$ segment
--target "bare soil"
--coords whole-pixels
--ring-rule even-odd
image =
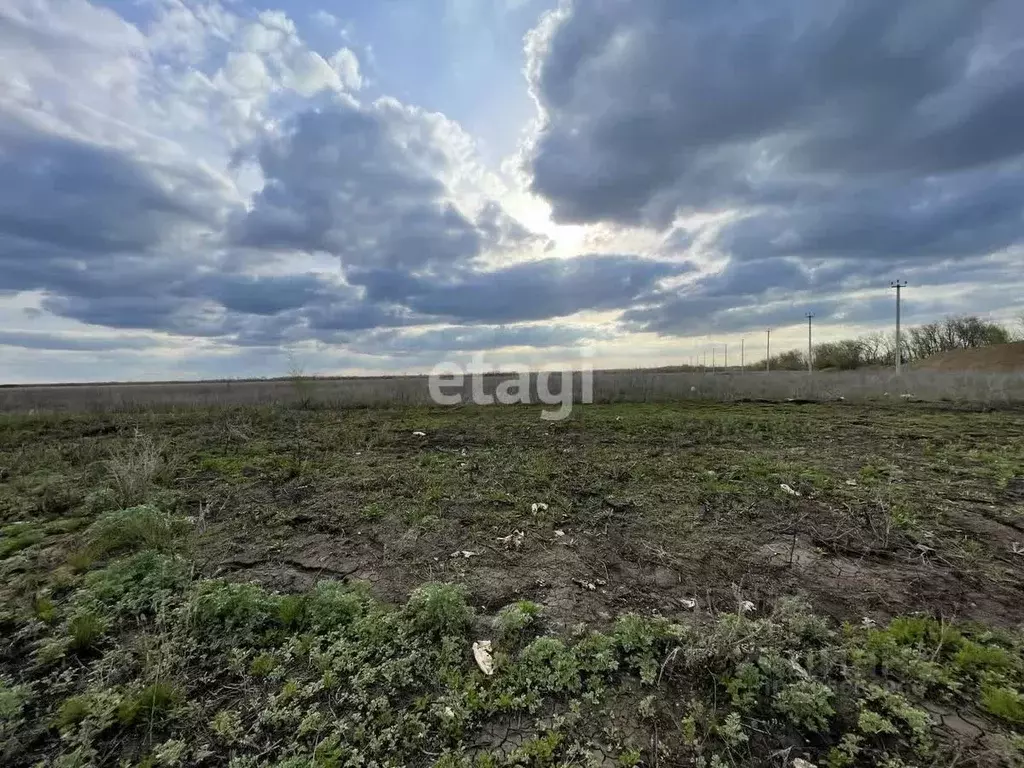
[[[401,411],[297,412],[251,427],[254,437],[227,444],[221,439],[229,424],[162,417],[170,440],[192,449],[182,454],[186,507],[205,510],[198,555],[206,573],[262,582],[279,590],[304,589],[322,577],[368,579],[382,598],[399,601],[425,580],[462,582],[485,612],[524,596],[541,603],[562,623],[594,622],[627,610],[679,613],[693,600],[711,610],[731,609],[740,598],[768,605],[781,595],[806,593],[818,609],[842,620],[880,619],[913,611],[1012,626],[1024,619],[1024,555],[1015,554],[1015,542],[1023,542],[1024,424],[1020,414],[833,406],[593,406],[565,423],[544,423],[532,408]]]

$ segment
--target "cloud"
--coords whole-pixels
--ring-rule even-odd
[[[339,256],[346,268],[360,267],[413,268],[468,260],[480,255],[482,236],[472,220],[459,208],[447,187],[423,158],[422,147],[407,143],[389,119],[390,112],[375,105],[367,107],[341,98],[324,110],[301,112],[282,135],[268,138],[259,148],[257,158],[265,183],[250,209],[237,226],[235,241],[244,246],[269,249],[282,248],[327,252]],[[428,154],[439,150],[426,147]]]
[[[1024,134],[1014,128],[1024,117],[1024,51],[1007,31],[1024,25],[1024,9],[1011,0],[943,1],[925,5],[890,3],[879,0],[784,0],[767,4],[753,0],[713,5],[692,0],[654,0],[643,3],[567,3],[533,32],[529,49],[531,86],[544,120],[530,155],[534,191],[549,199],[561,220],[667,224],[680,208],[702,209],[790,201],[809,185],[826,187],[875,176],[896,179],[960,171],[1016,158],[1024,151]]]
[[[359,274],[354,278],[367,289],[368,298],[380,301],[399,301],[416,312],[456,322],[517,322],[569,316],[582,311],[623,309],[651,290],[660,279],[685,271],[687,266],[626,256],[588,255],[566,260],[552,258],[518,264],[506,268],[486,271],[466,270],[446,278],[434,277],[427,279],[395,271],[373,270]]]
[[[671,337],[777,325],[809,308],[840,323],[886,314],[892,299],[864,300],[869,287],[884,288],[895,271],[921,289],[918,308],[960,307],[964,301],[1012,303],[1013,267],[1021,252],[1024,144],[1020,130],[1023,13],[1009,0],[937,1],[928,8],[854,0],[706,3],[689,0],[565,2],[541,21],[527,41],[528,85],[541,111],[522,148],[526,178],[493,172],[482,159],[495,150],[446,114],[416,106],[417,79],[377,70],[371,41],[339,30],[374,30],[377,17],[338,18],[310,7],[297,17],[239,0],[152,0],[132,6],[83,0],[7,0],[0,5],[0,320],[23,377],[31,349],[48,362],[72,351],[79,372],[85,358],[120,361],[132,372],[152,338],[154,370],[167,371],[167,355],[195,353],[195,371],[229,370],[233,359],[248,372],[275,349],[315,348],[323,360],[385,371],[488,348],[518,348],[533,361],[594,339],[629,345],[632,331]],[[448,10],[486,25],[504,14],[459,2]],[[478,129],[483,125],[462,98],[444,98]],[[522,23],[541,3],[504,3]],[[465,25],[443,23],[444,35],[470,34]],[[377,90],[400,82],[403,101]],[[558,220],[581,224],[562,228],[547,219],[545,200]]]
[[[740,330],[800,317],[806,304],[822,306],[821,315],[865,318],[872,314],[845,310],[850,290],[883,289],[894,274],[919,276],[931,286],[973,280],[984,272],[1020,284],[1007,266],[1024,242],[1024,131],[1024,48],[1019,44],[1024,8],[1010,0],[913,4],[858,0],[704,3],[693,0],[652,0],[648,2],[565,2],[544,17],[527,39],[528,79],[540,114],[537,128],[523,150],[532,190],[550,201],[555,218],[565,222],[645,227],[666,233],[660,253],[701,253],[714,266],[676,291],[655,290],[622,316],[631,328],[674,336]]]
[[[122,336],[104,337],[42,332],[8,331],[0,331],[0,346],[19,347],[26,349],[55,350],[74,352],[88,352],[122,350],[151,350],[161,345],[161,340],[151,336]]]

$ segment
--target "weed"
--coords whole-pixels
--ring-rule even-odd
[[[182,699],[182,694],[173,684],[166,682],[156,682],[147,686],[137,693],[126,698],[117,708],[117,719],[122,725],[127,725],[164,719],[171,715]]]
[[[272,654],[262,653],[255,657],[250,666],[250,674],[256,677],[265,677],[271,674],[277,668],[278,664],[277,660]]]
[[[122,508],[130,507],[141,504],[149,497],[158,475],[166,469],[161,448],[151,437],[136,430],[132,438],[118,449],[112,451],[106,463],[108,478],[117,504]]]
[[[56,724],[58,728],[65,729],[78,724],[86,719],[91,714],[91,700],[86,696],[74,696],[65,700],[60,707],[56,719]]]
[[[982,688],[981,704],[988,712],[1014,724],[1024,724],[1024,697],[1017,691],[1007,688],[988,685]]]
[[[502,609],[493,622],[500,642],[507,647],[515,647],[536,630],[541,618],[541,607],[532,601],[521,600]]]
[[[12,720],[18,717],[24,704],[29,697],[31,691],[27,686],[21,685],[10,686],[4,681],[0,679],[0,722]]]
[[[83,551],[86,557],[94,561],[116,554],[151,549],[165,552],[173,550],[178,539],[187,529],[186,522],[150,505],[142,505],[103,514],[90,526],[85,535],[86,545]]]
[[[108,628],[106,622],[102,617],[90,612],[83,612],[72,617],[68,624],[69,646],[72,650],[83,651],[93,648],[103,636]]]
[[[801,680],[788,685],[777,694],[774,703],[775,708],[795,725],[808,731],[817,732],[825,731],[835,711],[830,703],[835,695],[829,686],[814,680]]]
[[[33,608],[37,618],[47,624],[54,622],[56,615],[56,606],[50,597],[45,594],[40,594],[35,597]]]
[[[231,710],[219,710],[210,722],[210,729],[218,736],[220,740],[229,745],[234,743],[242,734],[242,724],[241,719],[237,711]]]
[[[76,594],[75,601],[79,605],[92,606],[112,617],[123,617],[155,614],[160,605],[164,604],[180,591],[188,581],[189,576],[187,564],[172,556],[163,554],[152,549],[148,549],[125,558],[117,559],[102,569],[87,573],[82,589]]]
[[[740,714],[737,712],[732,712],[727,715],[724,721],[715,727],[715,731],[725,744],[732,748],[736,748],[746,743],[749,739],[748,734],[744,731]]]
[[[972,641],[966,640],[961,645],[953,658],[953,663],[962,670],[975,675],[980,675],[990,670],[999,671],[1010,669],[1013,665],[1013,659],[1005,649],[999,647],[984,645]]]
[[[43,541],[44,535],[42,531],[37,529],[28,529],[11,536],[5,534],[3,538],[0,538],[0,559],[5,559],[16,553],[28,548]]]
[[[51,517],[64,514],[81,503],[83,498],[80,488],[72,484],[66,477],[54,477],[50,479],[37,489],[36,507],[39,514],[46,517]]]
[[[416,631],[440,637],[461,636],[472,620],[472,613],[466,601],[466,594],[463,587],[452,584],[429,584],[420,587],[413,591],[405,607],[405,612],[411,625]]]

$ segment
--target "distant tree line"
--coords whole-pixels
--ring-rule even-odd
[[[1020,338],[1005,326],[983,320],[976,316],[949,316],[941,321],[904,329],[901,335],[902,361],[908,363],[948,351],[975,348],[1011,342]],[[818,344],[813,346],[813,368],[820,370],[825,369],[848,370],[871,366],[891,366],[895,364],[896,346],[895,333],[877,332],[856,338]],[[770,370],[807,370],[806,351],[796,349],[783,352],[770,358]],[[763,370],[766,362],[762,361],[746,366],[747,370]],[[1024,328],[1024,315],[1020,321]]]

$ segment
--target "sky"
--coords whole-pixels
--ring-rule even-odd
[[[1012,324],[1024,308],[1024,7],[1018,0],[721,0],[98,0],[4,0],[0,5],[0,383],[177,379],[425,372],[440,364],[497,367],[642,367],[698,361],[764,357],[765,329],[772,328],[772,351],[806,344],[805,313],[813,313],[816,341],[891,329],[896,311],[890,280],[905,279],[904,318],[910,324],[965,312]]]

